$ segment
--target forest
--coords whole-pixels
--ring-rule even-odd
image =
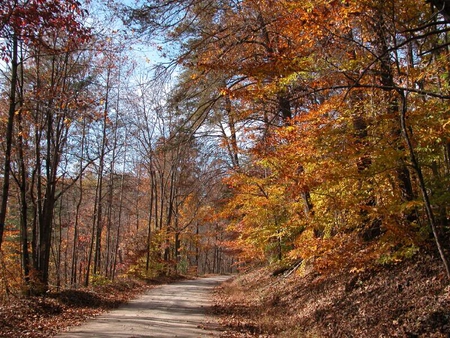
[[[439,256],[443,274],[450,279],[449,253],[450,149],[450,41],[450,2],[446,0],[277,0],[148,0],[142,1],[4,0],[0,9],[0,171],[0,291],[3,298],[10,293],[41,294],[51,289],[73,288],[111,281],[124,275],[147,277],[184,273],[227,273],[254,265],[309,264],[321,273],[361,270],[368,266],[393,264],[427,251]]]

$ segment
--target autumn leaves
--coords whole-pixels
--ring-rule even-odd
[[[141,8],[121,13],[129,16],[129,30],[155,36],[173,58],[167,67],[160,66],[151,82],[149,74],[142,74],[141,80],[125,84],[125,78],[135,71],[134,65],[124,65],[131,38],[124,29],[122,40],[116,30],[102,43],[76,48],[86,42],[90,31],[80,23],[84,13],[75,2],[53,1],[50,10],[62,12],[60,17],[39,7],[39,13],[22,14],[20,4],[12,0],[0,13],[2,19],[1,34],[8,42],[2,51],[5,62],[12,62],[5,92],[3,103],[5,136],[3,196],[8,196],[8,174],[14,172],[14,195],[22,209],[18,213],[24,257],[22,269],[36,269],[45,287],[56,264],[50,261],[56,237],[61,251],[74,253],[67,267],[66,280],[89,282],[92,271],[113,278],[121,244],[130,250],[128,265],[149,272],[152,258],[167,264],[197,264],[201,257],[200,236],[207,240],[202,260],[216,271],[225,245],[243,262],[314,259],[318,268],[393,262],[430,245],[431,237],[446,263],[445,241],[448,236],[450,149],[447,23],[439,10],[424,1],[339,1],[245,0],[241,1],[185,0],[153,0]],[[55,221],[66,192],[76,201],[66,208],[73,211],[75,223],[56,235]],[[133,234],[131,224],[138,224],[139,246],[123,240],[125,233]],[[124,217],[125,196],[135,203],[133,215]],[[90,190],[95,201],[92,211],[83,194]],[[3,197],[0,224],[4,224],[7,202]],[[227,224],[228,238],[223,237],[223,224]],[[140,157],[132,165],[128,159],[132,156]]]
[[[220,112],[220,118],[229,124],[223,133],[224,145],[240,144],[239,165],[235,165],[227,181],[233,193],[222,215],[230,222],[229,230],[236,235],[233,246],[241,250],[243,260],[315,257],[339,266],[346,260],[360,265],[365,260],[376,262],[379,257],[398,257],[422,247],[427,240],[432,229],[438,248],[446,231],[448,195],[441,187],[448,186],[449,156],[446,100],[448,95],[446,34],[447,26],[437,9],[418,1],[368,1],[257,1],[223,2],[212,9],[202,2],[209,11],[195,12],[202,28],[187,44],[195,57],[185,71],[195,74],[196,83],[220,77],[225,85],[216,88],[217,95],[230,102]],[[441,250],[441,256],[445,262],[446,253]]]

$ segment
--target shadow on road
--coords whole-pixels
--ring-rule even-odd
[[[69,331],[56,336],[60,338],[113,337],[121,338],[148,337],[210,337],[219,334],[212,329],[218,325],[204,325],[214,321],[214,318],[207,318],[206,313],[211,304],[211,295],[215,286],[230,278],[230,276],[214,276],[210,277],[183,281],[157,287],[149,291],[144,295],[108,313],[91,320],[80,326],[70,328]]]

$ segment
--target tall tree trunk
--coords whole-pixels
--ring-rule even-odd
[[[24,86],[24,77],[23,66],[20,69],[20,84],[19,97],[18,101],[19,107],[17,111],[17,120],[18,132],[17,137],[18,175],[16,178],[16,182],[19,189],[20,221],[21,260],[24,283],[28,290],[27,291],[29,294],[30,270],[31,266],[29,249],[28,230],[28,210],[29,212],[27,194],[29,185],[28,182],[28,173],[25,161],[25,151],[26,144],[23,135],[25,135],[23,118]],[[22,47],[21,49],[20,57],[23,61]]]
[[[147,236],[146,250],[146,270],[147,274],[149,272],[151,255],[151,251],[152,231],[152,222],[153,212],[154,188],[155,184],[151,158],[150,161],[150,181],[151,179],[150,193],[149,208]]]
[[[104,163],[104,159],[106,143],[106,120],[107,114],[105,108],[104,118],[104,122],[102,142],[100,158],[99,163],[98,177],[97,182],[98,191],[96,203],[95,228],[95,236],[94,257],[93,274],[95,275],[101,271],[101,250],[103,227],[103,181]]]
[[[21,234],[22,256],[22,266],[25,284],[29,285],[30,269],[31,265],[28,244],[28,209],[27,192],[28,188],[27,177],[27,171],[25,166],[23,137],[22,136],[22,112],[19,112],[18,116],[19,126],[18,148],[19,158],[19,166],[20,170],[19,174],[20,208],[20,230]]]
[[[398,89],[401,99],[402,105],[400,111],[400,118],[402,134],[409,152],[410,161],[414,170],[417,175],[420,189],[425,207],[426,213],[430,227],[432,231],[437,248],[445,269],[447,277],[450,281],[450,264],[443,243],[442,237],[439,231],[428,194],[424,177],[418,160],[415,153],[406,122],[407,104],[406,100],[407,100],[405,93]]]
[[[96,225],[97,209],[98,205],[98,201],[100,192],[99,191],[99,186],[97,182],[95,193],[94,204],[93,217],[91,229],[91,236],[89,248],[87,256],[86,273],[85,271],[84,281],[84,285],[86,288],[89,284],[90,273],[91,269],[92,259],[95,243]]]
[[[107,70],[105,103],[104,104],[103,120],[102,137],[99,162],[98,177],[97,183],[98,187],[96,220],[96,229],[94,253],[94,259],[93,274],[95,275],[101,272],[101,263],[103,223],[103,187],[106,146],[107,140],[107,133],[108,113],[109,107],[110,83],[111,69],[109,66]]]
[[[136,201],[135,206],[136,224],[136,234],[140,233],[139,232],[140,224],[140,192],[142,175],[140,166],[136,165],[137,169],[137,182],[135,191],[136,195],[134,200]],[[136,163],[137,164],[138,160]]]
[[[73,286],[77,285],[78,257],[79,247],[78,249],[79,241],[79,230],[80,214],[80,210],[83,199],[83,163],[85,147],[86,133],[86,120],[87,119],[83,118],[82,127],[82,131],[81,148],[80,153],[81,153],[79,165],[80,165],[79,178],[78,187],[79,185],[79,194],[76,206],[73,237],[72,244],[73,242],[72,254],[71,275],[70,284]]]
[[[53,234],[53,238],[52,242],[56,244],[52,248],[53,257],[54,257],[56,284],[57,291],[59,291],[61,286],[61,279],[62,251],[62,225],[63,219],[62,215],[63,205],[63,199],[61,199],[59,205],[57,219],[58,217],[58,231],[55,230]]]
[[[55,99],[58,99],[59,95],[67,89],[65,81],[67,77],[68,61],[69,54],[66,53],[63,63],[64,71],[62,84],[58,83],[57,77],[61,75],[61,71],[57,65],[58,60],[56,54],[52,58],[52,62],[50,86],[52,90],[52,96],[48,98],[47,104],[47,108],[45,112],[46,118],[46,142],[45,165],[44,169],[45,175],[45,186],[44,201],[40,210],[39,217],[39,248],[38,252],[39,256],[38,263],[38,277],[43,291],[47,291],[49,279],[49,268],[53,226],[53,219],[57,200],[59,197],[56,192],[58,181],[58,167],[60,163],[62,151],[67,142],[68,132],[68,128],[64,121],[66,117],[67,108],[55,106]],[[44,183],[41,179],[40,184]]]
[[[112,156],[110,166],[110,170],[108,191],[107,212],[106,228],[107,232],[106,245],[105,277],[110,275],[110,270],[112,258],[112,250],[113,246],[111,242],[113,221],[112,219],[114,206],[113,205],[114,188],[115,174],[115,165],[117,148],[118,120],[118,111],[117,109],[114,125],[114,133],[112,151]]]
[[[168,207],[166,224],[165,235],[165,242],[164,259],[167,263],[168,262],[170,258],[170,240],[169,242],[170,231],[172,224],[172,220],[174,209],[175,184],[175,169],[173,165],[171,168],[170,181]]]
[[[122,214],[123,210],[125,183],[124,185],[125,177],[126,162],[127,152],[127,147],[125,150],[123,168],[122,167],[121,183],[120,190],[119,207],[117,225],[116,238],[113,261],[113,265],[112,270],[111,279],[114,280],[116,272],[117,263],[117,259],[120,247],[120,239],[122,223]]]
[[[400,109],[397,94],[394,90],[395,86],[393,69],[392,68],[389,47],[387,39],[387,34],[383,15],[381,12],[375,19],[376,21],[374,25],[377,41],[376,51],[378,55],[378,60],[380,64],[380,82],[386,88],[388,95],[388,101],[389,105],[386,113],[394,119],[398,121],[398,125],[394,126],[392,133],[393,137],[399,141],[401,138],[401,122],[399,121]],[[407,166],[404,160],[400,158],[396,170],[396,174],[398,182],[398,188],[400,192],[402,200],[406,202],[413,200],[414,196],[410,174]],[[398,142],[397,150],[402,153],[405,151],[404,146],[402,142]],[[415,219],[415,214],[409,214],[404,217],[411,221]]]
[[[5,149],[3,175],[2,194],[0,209],[0,250],[2,245],[6,219],[9,191],[12,143],[14,120],[15,113],[17,104],[16,99],[16,90],[18,79],[18,36],[13,32],[12,40],[11,63],[11,79],[10,83],[9,106],[7,125],[5,139]]]

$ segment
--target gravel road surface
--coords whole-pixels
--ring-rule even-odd
[[[206,310],[211,304],[212,292],[215,286],[230,278],[229,276],[215,276],[183,281],[153,288],[144,295],[114,310],[89,321],[80,326],[72,327],[66,332],[55,337],[64,338],[80,338],[93,337],[104,338],[108,337],[112,338],[163,337],[205,337],[218,336],[218,325],[212,317],[207,317]]]

